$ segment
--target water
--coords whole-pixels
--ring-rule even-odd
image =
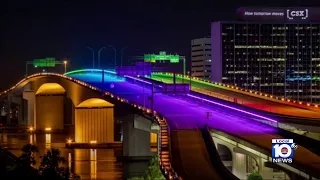
[[[36,153],[36,160],[37,164],[34,166],[39,166],[41,161],[40,157],[45,153],[47,149],[52,148],[58,148],[61,152],[61,156],[67,159],[63,166],[69,167],[71,171],[79,175],[80,175],[81,179],[108,179],[112,180],[123,179],[124,174],[123,169],[123,163],[118,161],[116,157],[121,155],[122,151],[121,149],[71,149],[65,148],[65,143],[68,136],[64,134],[0,134],[0,145],[7,148],[11,152],[17,156],[21,155],[21,148],[28,143],[36,145],[38,148],[39,152]]]

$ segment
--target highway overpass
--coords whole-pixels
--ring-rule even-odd
[[[152,97],[150,86],[146,82],[138,83],[130,77],[126,77],[124,81],[109,81],[102,83],[102,75],[100,70],[85,70],[72,73],[69,73],[67,77],[60,75],[45,73],[32,76],[10,89],[13,90],[19,87],[24,87],[27,83],[24,81],[41,77],[46,80],[49,76],[56,76],[60,78],[85,87],[100,93],[100,96],[108,96],[107,102],[114,104],[118,101],[131,104],[134,107],[141,109],[150,114],[152,106],[157,113],[157,119],[164,128],[161,144],[170,147],[162,148],[165,150],[159,154],[167,160],[162,160],[163,167],[167,168],[166,172],[172,172],[171,166],[168,160],[169,156],[168,151],[173,149],[177,156],[184,157],[193,152],[197,152],[196,159],[190,158],[182,158],[181,161],[175,161],[173,168],[181,172],[177,172],[187,177],[182,178],[187,179],[190,177],[196,177],[200,179],[208,179],[208,174],[216,174],[223,180],[223,176],[216,171],[208,161],[208,151],[199,151],[198,147],[204,147],[205,141],[197,132],[205,125],[209,125],[210,127],[238,137],[243,140],[250,142],[261,148],[266,149],[271,153],[271,138],[281,138],[276,128],[259,123],[257,120],[271,123],[278,123],[270,118],[253,115],[249,116],[242,113],[230,113],[230,109],[226,108],[216,108],[210,104],[200,104],[196,98],[188,96],[174,96],[167,94],[157,93],[153,95],[153,104],[149,97]],[[307,174],[318,176],[320,157],[302,146],[299,147],[295,154],[295,167],[305,169]],[[199,146],[191,146],[185,138],[192,136]],[[200,166],[194,166],[194,161],[203,162]],[[83,101],[80,100],[76,101],[80,104],[87,98],[83,98]],[[106,76],[110,76],[111,72],[105,72]],[[59,83],[57,79],[56,81],[50,81],[50,83]],[[175,176],[175,173],[169,173],[170,175]],[[80,94],[74,94],[75,98]],[[207,116],[210,111],[211,117]],[[306,160],[305,156],[311,157]],[[176,143],[170,143],[171,140]],[[182,170],[178,168],[183,166]],[[206,168],[202,167],[207,164]]]
[[[191,83],[193,91],[209,95],[226,101],[233,102],[237,101],[237,105],[238,104],[259,110],[268,112],[280,115],[294,116],[302,118],[306,118],[309,120],[313,120],[320,121],[320,110],[319,105],[315,104],[310,104],[305,102],[301,102],[274,96],[267,94],[259,92],[248,90],[238,87],[229,85],[225,85],[220,83],[214,83],[204,80],[197,78],[190,78],[188,77],[182,78],[182,75],[176,75],[176,83]],[[173,83],[173,73],[154,73],[151,77],[152,79],[168,83]]]
[[[153,106],[156,111],[164,116],[167,120],[171,131],[176,130],[180,131],[187,130],[195,130],[200,128],[207,124],[212,128],[219,130],[238,137],[244,140],[252,143],[264,149],[268,149],[271,154],[271,139],[276,138],[281,138],[278,129],[268,125],[263,125],[255,120],[263,121],[270,124],[278,123],[270,118],[254,115],[248,116],[248,114],[236,112],[237,113],[231,113],[231,109],[218,107],[218,106],[213,107],[212,104],[202,103],[195,98],[187,96],[178,96],[168,95],[160,93],[154,94],[154,104],[150,101],[150,97],[152,97],[152,91],[148,82],[137,83],[138,80],[128,76],[127,79],[131,79],[130,82],[120,82],[108,83],[102,84],[105,90],[116,94],[120,96],[150,108]],[[318,166],[320,161],[320,157],[302,146],[297,151],[295,157],[295,161],[302,170],[306,168],[309,170],[308,174],[318,175]],[[77,79],[80,79],[98,87],[102,87],[101,76],[97,75],[100,72],[95,73],[88,71],[88,73],[81,72],[69,73],[68,75]],[[172,144],[172,148],[177,149],[186,153],[191,152],[193,147],[188,144],[180,145],[184,142],[183,137],[179,136],[178,138],[180,143]],[[193,166],[188,168],[187,166],[191,166],[195,159],[183,159],[181,166],[185,169],[197,168]],[[202,159],[207,159],[207,154],[200,154]],[[211,117],[207,118],[207,112],[211,112]],[[309,160],[305,159],[306,154],[311,157]],[[201,172],[201,169],[195,169],[194,171]],[[197,141],[199,142],[204,141],[199,139]],[[194,131],[189,135],[194,134]],[[186,147],[184,149],[180,147]]]

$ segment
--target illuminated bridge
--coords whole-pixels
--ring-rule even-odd
[[[152,106],[156,112],[157,119],[161,127],[160,157],[162,166],[172,179],[175,175],[174,171],[185,179],[236,179],[234,176],[227,173],[224,168],[214,161],[220,161],[219,158],[212,157],[213,152],[209,152],[210,148],[210,140],[205,138],[205,125],[234,137],[246,145],[251,144],[255,147],[265,151],[265,156],[261,156],[259,163],[259,171],[264,171],[266,162],[270,161],[271,147],[271,139],[284,137],[278,127],[278,122],[273,119],[213,101],[209,98],[205,98],[190,94],[184,95],[174,95],[159,93],[152,95],[151,82],[131,77],[116,77],[113,72],[108,71],[104,71],[104,77],[101,70],[82,70],[68,73],[68,77],[60,75],[47,73],[34,75],[24,80],[3,95],[12,96],[19,91],[28,94],[28,89],[32,89],[36,96],[35,101],[41,101],[42,95],[48,95],[48,88],[52,95],[60,94],[66,91],[75,107],[75,113],[78,118],[77,113],[90,113],[85,111],[93,107],[102,107],[107,108],[113,106],[115,107],[115,115],[118,106],[122,106],[121,109],[143,109],[145,113],[150,115]],[[303,147],[302,143],[296,142],[300,145],[295,153],[294,164],[283,168],[304,178],[315,177],[319,178],[320,166],[320,158],[316,153]],[[86,119],[75,119],[76,132],[77,130],[77,120],[81,128],[87,128],[84,124]],[[245,161],[236,155],[234,157],[239,166],[243,166]],[[81,135],[81,140],[77,140],[77,131],[76,134],[76,141],[80,141],[89,142],[88,135]],[[112,117],[106,109],[104,116],[107,123]],[[251,153],[255,151],[243,147],[241,153]],[[107,135],[100,141],[109,142],[111,137]],[[44,124],[36,120],[35,124],[39,124],[40,128],[47,128]],[[233,168],[232,173],[242,176],[246,172],[235,172]],[[35,117],[41,117],[36,110]],[[131,104],[130,108],[124,104]],[[78,130],[80,134],[86,132]],[[94,122],[100,119],[95,117]],[[25,95],[23,99],[29,99]],[[56,96],[47,96],[52,98]],[[29,85],[30,81],[34,82]],[[51,123],[48,119],[47,123]],[[238,142],[233,139],[233,142]]]
[[[301,123],[314,120],[316,121],[320,121],[320,109],[319,105],[287,99],[280,97],[272,96],[272,95],[254,91],[252,90],[246,90],[242,88],[234,86],[211,82],[197,78],[190,78],[185,75],[184,79],[182,75],[176,75],[176,83],[187,83],[192,85],[192,90],[215,98],[239,104],[239,105],[258,110],[262,112],[269,112],[269,115],[282,116],[284,117],[289,116],[293,116],[297,119],[305,119]],[[173,73],[153,73],[152,77],[148,77],[158,81],[168,83],[173,83]]]

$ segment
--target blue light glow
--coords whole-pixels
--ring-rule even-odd
[[[85,70],[80,70],[72,71],[65,74],[68,76],[77,79],[82,80],[86,82],[97,83],[102,82],[102,76],[101,74],[102,70],[96,69],[83,69]],[[126,78],[117,76],[115,72],[113,71],[108,70],[104,70],[105,74],[104,75],[104,82],[123,82],[126,80],[124,79]]]

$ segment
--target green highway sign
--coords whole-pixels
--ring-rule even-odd
[[[161,52],[158,54],[145,54],[144,57],[144,61],[147,62],[153,62],[153,63],[157,61],[170,61],[170,63],[179,63],[179,55],[176,55],[166,54],[166,52]]]
[[[48,58],[40,59],[34,59],[33,62],[34,67],[55,67],[56,63],[56,59],[51,57],[46,57]]]

